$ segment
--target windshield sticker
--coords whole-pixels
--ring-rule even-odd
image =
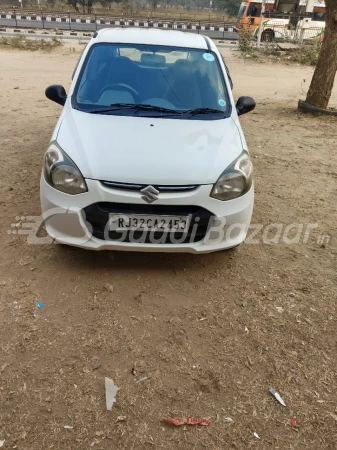
[[[224,106],[226,106],[226,104],[225,100],[221,99],[218,101],[219,105],[223,107]]]
[[[203,58],[207,61],[211,62],[215,60],[215,58],[213,54],[209,53],[204,53],[203,56]]]

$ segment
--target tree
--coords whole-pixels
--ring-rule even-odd
[[[78,13],[79,11],[77,4],[77,0],[68,0],[67,3],[67,4],[72,6]]]
[[[229,14],[233,16],[237,16],[238,11],[241,4],[241,0],[216,0],[216,4],[217,8],[225,11]]]
[[[114,3],[122,3],[122,0],[100,0],[99,3],[103,6],[101,7],[108,8],[109,6],[109,10],[111,8],[111,4]]]
[[[151,2],[150,2],[152,6],[153,10],[156,10],[157,7],[159,2],[158,0],[151,0]]]
[[[316,67],[306,99],[306,103],[315,107],[323,109],[327,109],[331,95],[337,70],[337,0],[325,0],[326,8],[326,25],[322,45]]]

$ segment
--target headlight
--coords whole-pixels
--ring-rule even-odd
[[[252,178],[253,170],[252,163],[247,152],[243,151],[239,157],[223,172],[215,184],[211,192],[210,196],[223,201],[234,199],[246,193],[250,188],[252,184]]]
[[[58,145],[54,140],[50,145],[45,155],[44,164],[44,176],[48,184],[49,184],[54,188],[68,194],[73,195],[87,192],[87,187],[84,179],[81,173],[75,164]]]

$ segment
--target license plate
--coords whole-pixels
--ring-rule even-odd
[[[187,231],[190,223],[190,216],[163,216],[141,215],[136,214],[132,215],[118,214],[110,214],[109,219],[109,231],[122,231],[126,230],[133,231],[131,230],[148,231],[177,232],[182,232]]]

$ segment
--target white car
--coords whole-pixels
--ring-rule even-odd
[[[254,109],[255,103],[251,97],[240,97],[235,105],[231,89],[231,80],[226,66],[214,43],[207,36],[170,30],[125,28],[119,29],[104,29],[95,33],[79,59],[68,94],[62,86],[54,85],[46,88],[46,97],[64,106],[45,155],[41,180],[41,201],[43,217],[48,234],[58,242],[95,250],[116,250],[205,253],[237,246],[245,239],[251,219],[254,199],[252,175],[252,165],[238,116]]]

